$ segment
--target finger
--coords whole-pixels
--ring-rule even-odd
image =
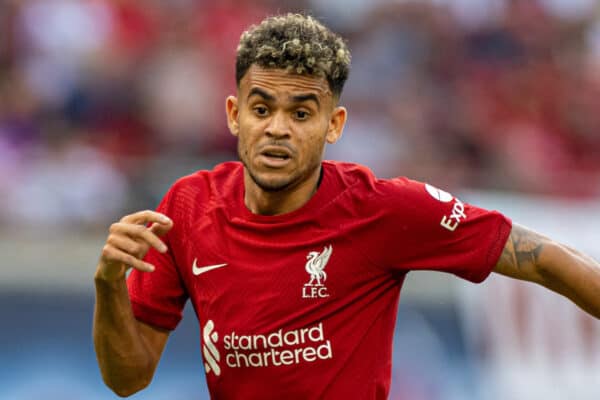
[[[123,222],[112,224],[110,229],[111,235],[126,235],[137,241],[138,240],[145,242],[160,252],[163,253],[167,251],[166,245],[148,228],[142,225],[137,225],[129,223],[124,223]]]
[[[133,240],[130,236],[116,235],[110,235],[108,239],[107,238],[107,243],[116,248],[124,252],[132,255],[140,259],[148,252],[149,246],[146,242]]]
[[[152,223],[167,224],[171,222],[169,217],[161,213],[155,211],[149,210],[146,210],[138,212],[126,216],[122,218],[120,222],[136,224],[143,224]]]
[[[172,221],[168,222],[170,223],[161,224],[157,223],[153,223],[150,228],[150,229],[155,235],[160,236],[164,236],[168,231],[172,229],[173,225]]]
[[[124,264],[128,266],[143,272],[153,272],[155,269],[154,265],[143,261],[121,250],[109,245],[106,245],[103,250],[102,255],[102,259],[106,262],[119,263]]]

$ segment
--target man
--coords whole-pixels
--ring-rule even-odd
[[[274,399],[386,399],[390,384],[392,340],[400,290],[408,270],[438,270],[452,273],[474,282],[481,282],[493,271],[519,279],[535,282],[568,297],[593,316],[600,317],[600,268],[594,260],[510,221],[500,214],[471,206],[432,186],[406,179],[378,180],[366,168],[351,164],[322,161],[325,143],[334,143],[340,138],[348,112],[337,104],[349,70],[350,54],[343,40],[310,17],[291,14],[269,18],[242,34],[236,60],[237,97],[227,97],[226,108],[229,128],[238,141],[240,163],[232,162],[182,178],[170,189],[156,211],[144,211],[129,215],[112,225],[95,274],[97,292],[93,340],[104,380],[117,394],[127,396],[149,385],[170,332],[177,326],[186,300],[190,298],[201,325],[203,359],[209,390],[213,398]],[[125,273],[132,266],[132,273],[126,281]]]

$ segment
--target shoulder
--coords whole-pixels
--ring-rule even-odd
[[[442,200],[447,200],[447,195],[454,199],[450,194],[439,194],[436,189],[424,183],[404,177],[398,177],[390,179],[383,179],[376,177],[370,169],[362,165],[357,164],[327,161],[323,163],[327,179],[328,197],[332,199],[331,204],[339,204],[346,212],[350,212],[355,216],[367,216],[372,217],[376,215],[382,218],[403,218],[408,214],[415,218],[423,213],[428,213],[433,208],[445,210]]]
[[[171,190],[178,192],[188,190],[200,190],[203,186],[222,185],[232,184],[235,182],[241,177],[243,167],[241,163],[237,162],[226,162],[217,165],[211,170],[200,170],[180,178],[171,186]]]
[[[170,188],[165,196],[165,200],[192,205],[203,204],[208,204],[207,200],[222,196],[233,190],[240,185],[243,180],[243,167],[241,163],[237,162],[227,162],[216,165],[212,170],[200,170],[186,176],[179,178]]]
[[[457,198],[452,194],[427,183],[415,180],[405,177],[399,177],[391,179],[383,179],[378,181],[377,188],[370,201],[379,207],[387,209],[389,214],[392,214],[418,222],[439,220],[443,219],[445,215],[453,214],[453,210],[457,208],[463,210],[465,205]]]
[[[432,204],[447,203],[454,200],[454,196],[443,190],[437,188],[427,183],[415,180],[405,177],[397,177],[390,179],[380,179],[377,181],[375,198],[379,198],[386,201],[415,202],[422,204]]]
[[[332,183],[344,189],[352,187],[356,189],[364,188],[368,189],[373,187],[377,179],[371,170],[367,167],[359,164],[335,161],[323,161],[323,167],[326,173],[331,179]]]
[[[378,178],[374,174],[368,167],[359,164],[333,161],[325,161],[323,165],[326,169],[326,171],[335,177],[339,183],[348,188],[352,186],[354,194],[358,194],[363,193],[373,200],[390,201],[412,200],[415,201],[449,201],[453,199],[451,195],[428,184],[405,177],[398,177],[387,179]]]

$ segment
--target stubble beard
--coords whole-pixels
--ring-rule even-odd
[[[265,192],[271,193],[275,193],[284,191],[293,187],[295,182],[297,178],[293,175],[288,177],[287,179],[281,179],[273,180],[261,179],[255,171],[247,157],[243,156],[242,151],[238,145],[238,156],[252,180],[259,188]]]
[[[240,141],[238,141],[238,156],[253,182],[263,191],[269,193],[274,193],[283,192],[291,189],[301,183],[304,177],[308,177],[310,168],[311,167],[296,169],[295,172],[280,179],[261,179],[255,171],[251,164],[251,160],[248,160],[247,153],[244,153]],[[320,161],[316,167],[320,166]]]

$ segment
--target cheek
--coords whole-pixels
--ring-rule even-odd
[[[240,155],[249,153],[248,152],[247,137],[247,132],[243,127],[243,125],[240,125],[238,132],[237,139],[237,146],[238,152]]]
[[[315,133],[306,138],[303,142],[303,148],[305,157],[310,158],[317,158],[321,156],[321,152],[325,144],[325,134],[321,131],[315,131]]]
[[[254,124],[240,124],[239,133],[237,139],[237,144],[238,154],[248,160],[255,155],[255,151],[257,147],[257,144],[260,140],[261,136],[259,128]]]

